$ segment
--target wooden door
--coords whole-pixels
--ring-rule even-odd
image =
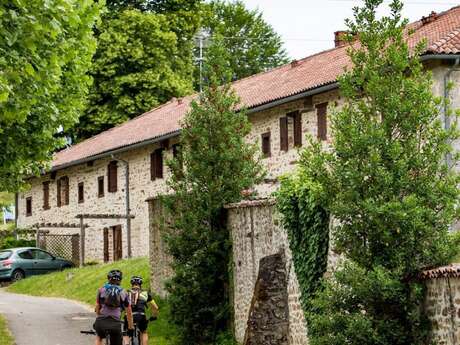
[[[109,230],[108,228],[104,228],[103,233],[103,239],[104,257],[104,262],[108,262],[110,260],[109,253]]]
[[[113,227],[113,259],[114,261],[121,260],[122,258],[122,230],[121,225],[118,225]]]

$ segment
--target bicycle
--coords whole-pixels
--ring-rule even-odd
[[[129,345],[141,345],[142,334],[138,327],[136,323],[133,324],[134,328],[131,336],[129,336],[130,340],[130,341]],[[127,332],[124,332],[124,334],[127,334]]]
[[[105,341],[105,345],[110,345],[111,343],[111,336],[109,331],[106,331],[106,335],[104,341]],[[93,330],[89,330],[91,331],[80,331],[81,334],[89,335],[93,335],[95,336],[98,334]]]

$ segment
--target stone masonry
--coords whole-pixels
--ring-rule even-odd
[[[300,304],[300,293],[298,281],[295,273],[286,232],[281,227],[273,200],[268,199],[264,200],[249,201],[229,206],[228,223],[231,232],[233,244],[234,323],[236,340],[243,343],[253,295],[260,268],[260,261],[269,256],[281,252],[285,252],[285,261],[289,323],[288,334],[288,345],[307,345],[307,331],[304,316]]]

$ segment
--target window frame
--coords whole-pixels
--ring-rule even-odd
[[[84,203],[85,199],[84,194],[84,182],[79,182],[77,186],[77,195],[78,203]]]
[[[271,157],[271,133],[269,130],[268,132],[262,133],[261,136],[261,140],[262,152],[263,158],[267,158]],[[267,146],[265,146],[265,140],[268,140],[268,142]]]
[[[107,185],[108,189],[107,189],[109,193],[116,193],[118,190],[118,162],[116,161],[112,161],[108,164],[107,169],[108,182]]]
[[[43,184],[43,210],[48,210],[51,208],[50,203],[50,181],[44,181]]]
[[[163,148],[156,148],[150,155],[150,167],[151,181],[153,181],[157,179],[163,179],[164,177],[164,164],[163,160],[164,160],[163,156],[165,149]]]
[[[328,102],[324,102],[316,105],[317,121],[317,136],[318,140],[323,141],[327,141],[328,137],[328,128],[327,114]]]
[[[28,217],[32,216],[33,212],[32,196],[26,198],[26,216]]]
[[[97,179],[97,186],[98,190],[97,192],[98,198],[100,198],[104,197],[105,193],[104,178],[104,176],[99,176]]]

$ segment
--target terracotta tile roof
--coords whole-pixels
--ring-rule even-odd
[[[420,276],[422,280],[426,280],[444,278],[456,278],[460,277],[460,264],[453,264],[451,265],[437,268],[429,270],[423,271],[420,275]]]
[[[295,62],[234,82],[233,86],[246,107],[251,108],[268,103],[323,86],[335,82],[344,69],[352,65],[346,53],[347,47],[339,47],[316,54]],[[53,170],[108,152],[167,135],[176,132],[180,129],[180,121],[188,111],[190,102],[194,96],[189,96],[179,100],[173,100],[134,119],[57,153],[53,158]],[[427,39],[427,53],[444,54],[455,54],[460,53],[460,5],[438,15],[436,19],[424,25],[420,20],[409,25],[416,31],[409,39],[409,46],[414,47],[421,39]]]

